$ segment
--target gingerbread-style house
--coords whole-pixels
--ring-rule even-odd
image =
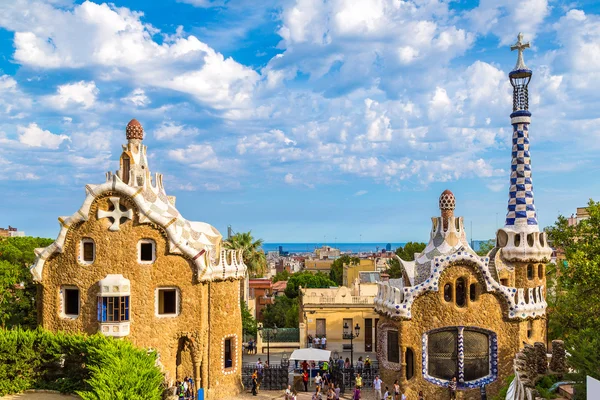
[[[104,184],[86,185],[83,205],[71,217],[59,217],[61,229],[56,241],[46,248],[36,250],[37,258],[31,269],[34,279],[39,285],[39,320],[41,327],[54,331],[97,333],[126,339],[138,346],[158,351],[161,363],[170,382],[187,376],[194,377],[199,388],[204,388],[207,399],[226,399],[241,390],[241,364],[242,332],[239,279],[244,277],[246,270],[240,252],[222,249],[222,235],[208,223],[187,221],[175,207],[175,198],[166,195],[161,174],[151,175],[140,123],[134,119],[126,127],[127,144],[123,146],[119,170],[115,173],[108,172]]]
[[[429,243],[423,252],[415,255],[415,261],[399,260],[403,271],[402,279],[380,282],[374,308],[381,315],[378,328],[378,357],[382,366],[384,381],[391,382],[398,378],[403,391],[413,400],[422,389],[427,399],[447,399],[449,382],[455,377],[463,399],[480,399],[482,389],[489,395],[497,393],[513,370],[513,359],[525,343],[546,342],[545,264],[550,260],[551,252],[545,233],[540,232],[534,203],[529,146],[529,127],[531,115],[528,109],[528,86],[532,73],[523,62],[522,51],[530,45],[522,42],[522,34],[513,48],[519,51],[517,66],[509,75],[514,91],[513,112],[510,119],[513,127],[512,154],[508,210],[505,226],[497,231],[496,247],[486,256],[480,258],[467,243],[462,217],[454,217],[455,199],[451,191],[445,191],[438,200],[442,216],[432,218],[433,224]]]

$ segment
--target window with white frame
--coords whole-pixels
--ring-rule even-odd
[[[151,264],[155,262],[156,256],[156,246],[154,240],[148,239],[143,239],[138,242],[138,261],[143,264]]]
[[[80,313],[80,293],[79,289],[75,286],[64,286],[60,288],[61,296],[61,316],[64,318],[77,318]]]
[[[80,254],[79,258],[82,263],[87,264],[92,264],[95,260],[96,251],[94,239],[90,238],[82,238],[80,245]]]
[[[179,315],[180,311],[180,293],[178,288],[174,287],[163,287],[156,289],[156,315],[159,317],[173,317]]]
[[[125,278],[120,274],[109,274],[103,279],[99,281],[99,287],[97,311],[97,316],[100,332],[107,336],[120,337],[127,336],[130,332],[131,307],[130,296],[131,285],[129,280]]]
[[[423,361],[423,368],[425,372],[425,379],[442,386],[456,377],[460,387],[474,387],[484,385],[495,379],[497,375],[497,342],[496,335],[492,332],[477,328],[461,327],[449,327],[428,332],[424,334]]]

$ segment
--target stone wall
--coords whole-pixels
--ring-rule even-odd
[[[209,318],[210,340],[207,359],[208,363],[209,384],[207,392],[207,399],[228,399],[242,391],[241,373],[242,351],[242,326],[239,294],[239,281],[226,281],[209,283],[210,304],[209,311]],[[225,338],[231,338],[236,356],[232,368],[224,369],[224,342]]]

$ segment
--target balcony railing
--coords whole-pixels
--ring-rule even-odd
[[[345,304],[370,305],[374,304],[374,300],[375,296],[350,296],[342,297],[340,301],[336,301],[336,297],[328,296],[323,296],[317,297],[305,296],[304,299],[304,304]]]

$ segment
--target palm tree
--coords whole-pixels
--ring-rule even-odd
[[[237,233],[223,244],[226,249],[237,250],[243,250],[242,254],[244,262],[248,268],[248,274],[251,276],[262,276],[266,273],[267,267],[266,257],[264,252],[261,248],[263,242],[262,238],[254,240],[251,231],[247,232]]]

